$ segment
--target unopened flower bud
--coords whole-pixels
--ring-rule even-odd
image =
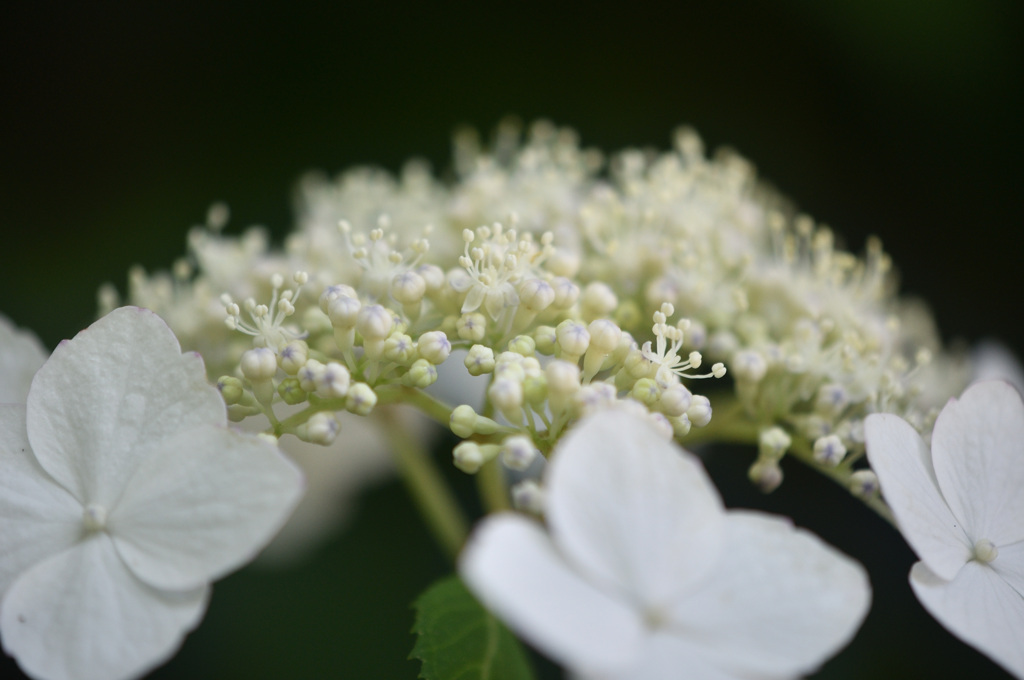
[[[791,437],[780,427],[775,426],[762,431],[759,435],[759,455],[766,460],[780,460],[788,450],[792,443]]]
[[[678,417],[686,414],[692,403],[693,395],[687,388],[680,384],[673,384],[662,390],[658,404],[658,409],[667,416],[674,417]]]
[[[759,459],[749,468],[748,477],[759,489],[765,493],[770,493],[779,487],[783,480],[783,474],[781,469],[776,461]]]
[[[731,363],[733,372],[738,380],[755,383],[761,381],[764,377],[768,368],[767,363],[760,353],[753,350],[745,349],[734,354]]]
[[[448,339],[444,333],[440,331],[430,331],[420,336],[417,343],[418,352],[421,357],[432,364],[439,365],[447,359],[451,351],[451,345]]]
[[[833,467],[837,466],[843,459],[846,454],[846,448],[842,441],[838,436],[833,434],[819,438],[815,441],[813,449],[813,456],[815,461],[821,464]]]
[[[423,358],[415,360],[411,366],[405,377],[405,383],[413,387],[424,388],[436,382],[438,375],[437,368],[430,362]]]
[[[536,351],[547,356],[553,355],[555,351],[557,338],[556,329],[550,326],[539,326],[534,329],[533,335]]]
[[[331,300],[328,305],[327,313],[333,327],[340,329],[349,329],[354,328],[357,322],[359,313],[362,308],[362,305],[357,296],[339,295]]]
[[[470,405],[461,405],[453,409],[450,419],[450,428],[458,437],[467,438],[475,434],[487,435],[493,434],[501,429],[500,425],[491,419],[478,415]]]
[[[317,388],[317,382],[318,378],[324,369],[324,365],[320,362],[314,359],[309,359],[297,374],[302,389],[307,392],[315,392]]]
[[[346,397],[346,410],[358,415],[366,416],[372,411],[377,402],[377,395],[370,386],[364,383],[358,382],[350,385]]]
[[[340,425],[332,413],[324,412],[317,412],[308,421],[297,428],[296,433],[299,438],[307,442],[326,446],[333,442],[340,430]]]
[[[558,310],[565,310],[571,307],[579,297],[580,293],[579,287],[567,278],[561,277],[555,277],[550,283],[555,292],[555,297],[552,306]]]
[[[524,435],[516,435],[505,438],[501,446],[501,462],[510,469],[520,471],[526,470],[535,459],[539,452],[529,437]]]
[[[525,279],[519,286],[518,291],[521,306],[535,314],[547,309],[555,300],[555,291],[550,284],[542,279],[536,278]]]
[[[544,504],[544,493],[542,487],[534,480],[529,479],[518,483],[511,488],[511,496],[513,507],[519,510],[539,515],[543,512]]]
[[[493,352],[489,347],[477,344],[472,346],[466,356],[464,363],[470,375],[477,376],[489,373],[495,369],[495,360]]]
[[[675,417],[668,417],[668,420],[672,427],[675,437],[680,438],[685,437],[691,431],[691,423],[687,415],[685,414]]]
[[[589,346],[590,340],[589,332],[583,324],[570,318],[559,324],[556,328],[557,347],[560,352],[560,358],[573,363],[578,362],[579,358],[584,354]]]
[[[350,374],[347,368],[340,363],[332,361],[323,366],[314,379],[315,390],[318,395],[325,398],[336,398],[345,396],[349,388],[350,380]]]
[[[240,362],[241,371],[246,378],[255,383],[270,380],[276,373],[278,366],[275,352],[268,348],[254,348],[243,353]]]
[[[456,333],[460,339],[472,342],[478,342],[484,338],[486,334],[486,318],[481,314],[476,312],[472,312],[461,315],[456,323]]]
[[[291,377],[281,381],[278,386],[277,391],[282,400],[287,404],[294,405],[301,403],[307,400],[307,394],[301,387],[298,378]]]
[[[285,373],[291,376],[296,375],[300,369],[304,366],[308,358],[308,346],[303,340],[293,340],[283,347],[278,358],[278,364]]]
[[[878,495],[880,488],[879,482],[876,474],[872,470],[865,469],[856,471],[852,474],[849,480],[849,489],[854,496],[861,498],[870,498]]]
[[[484,464],[494,458],[499,450],[499,446],[495,444],[487,444],[481,445],[471,441],[463,441],[453,449],[453,464],[459,469],[468,474],[476,474]]]
[[[506,377],[497,377],[488,388],[488,397],[495,406],[511,423],[519,423],[522,419],[522,409],[524,397],[522,383],[517,380]]]
[[[230,376],[223,376],[217,380],[217,387],[225,403],[230,406],[239,403],[242,399],[245,393],[244,385],[240,379]]]
[[[404,365],[408,364],[416,354],[416,346],[411,337],[403,333],[397,332],[393,332],[385,342],[382,356],[389,361]]]
[[[712,417],[712,408],[709,400],[705,397],[701,395],[693,395],[691,405],[686,414],[693,426],[704,427],[709,423]]]
[[[581,311],[584,319],[589,321],[597,318],[610,316],[618,304],[618,299],[610,287],[604,283],[595,281],[588,284],[582,294],[580,301]]]
[[[331,302],[340,297],[347,297],[357,299],[358,295],[352,287],[344,284],[330,286],[324,290],[319,299],[319,305],[321,310],[327,315]]]
[[[415,305],[421,302],[427,291],[427,285],[425,280],[418,273],[411,271],[407,271],[396,275],[392,280],[390,292],[392,297],[398,302],[403,305]]]
[[[643,378],[635,382],[629,396],[647,406],[652,406],[657,403],[660,397],[661,391],[655,380],[648,378]]]

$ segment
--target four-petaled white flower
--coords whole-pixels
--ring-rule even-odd
[[[548,533],[534,521],[517,514],[500,514],[484,520],[471,538],[460,560],[460,573],[471,590],[518,634],[581,677],[606,679],[731,678],[785,678],[811,671],[850,640],[867,610],[871,590],[860,565],[784,519],[749,511],[726,511],[696,457],[667,442],[647,422],[625,411],[609,410],[583,419],[556,450],[546,476],[545,508]]]
[[[1019,678],[1024,678],[1024,403],[1015,388],[1002,381],[985,381],[969,387],[958,400],[950,400],[935,422],[930,449],[910,425],[895,415],[875,414],[867,418],[865,428],[868,458],[904,537],[921,559],[910,571],[910,583],[921,604],[952,633],[979,649]]]
[[[278,529],[302,492],[301,473],[269,442],[228,429],[224,405],[215,388],[207,383],[201,358],[194,354],[183,355],[173,334],[155,314],[135,307],[116,310],[56,349],[34,378],[26,405],[0,405],[0,634],[5,648],[31,676],[49,679],[118,679],[138,676],[166,660],[201,618],[207,604],[210,582],[250,560]]]

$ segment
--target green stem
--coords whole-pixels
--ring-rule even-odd
[[[390,409],[382,409],[375,415],[383,421],[383,430],[389,439],[401,477],[413,501],[418,508],[438,544],[449,558],[454,561],[466,539],[468,532],[468,524],[453,495],[428,454],[411,435]]]
[[[452,410],[448,405],[423,391],[413,387],[398,385],[384,385],[373,388],[378,397],[378,404],[402,403],[412,405],[447,429],[450,427],[450,421]]]
[[[511,506],[502,470],[498,458],[494,458],[486,463],[477,473],[477,480],[478,492],[485,508],[488,513],[511,510]]]

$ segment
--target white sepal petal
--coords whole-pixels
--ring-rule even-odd
[[[698,460],[667,441],[647,422],[633,413],[609,408],[579,422],[556,449],[548,474],[546,515],[553,538],[568,559],[578,570],[609,591],[629,593],[640,607],[667,602],[693,582],[702,578],[719,560],[723,536],[724,515],[720,499]]]
[[[932,437],[932,460],[940,489],[951,510],[972,532],[971,540],[988,539],[997,544],[1008,544],[1024,540],[1024,452],[1024,402],[1015,388],[1004,381],[987,381],[974,384],[958,399],[950,400],[937,419]]]
[[[976,561],[967,563],[953,581],[942,580],[922,562],[916,563],[910,572],[910,582],[915,594],[926,610],[956,636],[975,647],[1019,678],[1024,679],[1024,644],[1021,639],[1024,628],[1024,596],[1017,592],[991,568]]]
[[[28,568],[45,558],[73,546],[82,534],[82,505],[52,479],[39,465],[32,453],[25,426],[26,408],[20,405],[0,405],[0,547],[0,594],[4,593],[18,576]]]
[[[126,307],[115,310],[78,334],[72,341],[62,342],[36,375],[28,399],[28,433],[40,465],[83,503],[96,503],[111,508],[143,459],[149,446],[192,427],[226,422],[225,406],[215,388],[208,384],[201,359],[195,354],[182,355],[177,339],[161,319],[148,310]]]
[[[98,533],[79,545],[49,558],[28,571],[12,585],[0,606],[0,634],[5,652],[14,656],[29,675],[45,680],[122,680],[139,676],[164,662],[178,649],[185,634],[197,624],[205,610],[209,591],[208,587],[182,592],[159,591],[144,584],[131,574],[118,557],[108,536]]]
[[[997,546],[998,557],[989,563],[990,567],[1003,577],[1006,582],[1024,598],[1024,540],[1013,544]]]
[[[528,642],[563,664],[576,669],[622,667],[634,658],[641,640],[642,624],[636,613],[625,603],[619,602],[583,579],[568,566],[551,540],[536,522],[511,513],[488,517],[482,521],[471,536],[460,558],[459,573],[467,586],[487,608],[491,610]]]
[[[0,314],[0,403],[25,403],[34,374],[45,362],[48,355],[43,345],[33,333],[17,328],[5,317]]]
[[[863,567],[807,531],[795,528],[787,519],[746,511],[732,511],[727,514],[726,530],[727,538],[722,559],[711,576],[686,597],[676,601],[666,628],[678,627],[679,633],[698,643],[699,653],[713,666],[731,670],[738,677],[793,677],[811,672],[850,641],[867,612],[870,602],[870,586]]]
[[[926,562],[933,571],[944,578],[951,579],[971,556],[973,544],[968,538],[960,520],[954,517],[939,490],[927,445],[910,425],[897,416],[886,414],[872,414],[865,420],[865,431],[867,455],[871,466],[878,476],[883,495],[893,511],[903,535],[920,558]]]
[[[579,680],[679,680],[682,676],[688,680],[744,680],[739,676],[709,662],[707,656],[701,653],[701,643],[668,633],[655,631],[648,634],[645,638],[633,666],[621,673],[602,673],[592,676],[581,676]]]
[[[163,442],[136,472],[117,506],[111,510],[108,525],[119,554],[138,577],[154,587],[179,590],[193,588],[225,574],[252,560],[283,524],[302,493],[303,484],[301,472],[274,447],[261,439],[222,427],[208,426],[180,434]]]

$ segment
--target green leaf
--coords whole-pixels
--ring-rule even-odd
[[[422,665],[419,677],[425,680],[532,680],[534,676],[520,643],[505,627],[479,604],[455,575],[439,580],[421,594],[413,604],[417,616],[412,631],[418,638],[409,658],[421,659]]]

